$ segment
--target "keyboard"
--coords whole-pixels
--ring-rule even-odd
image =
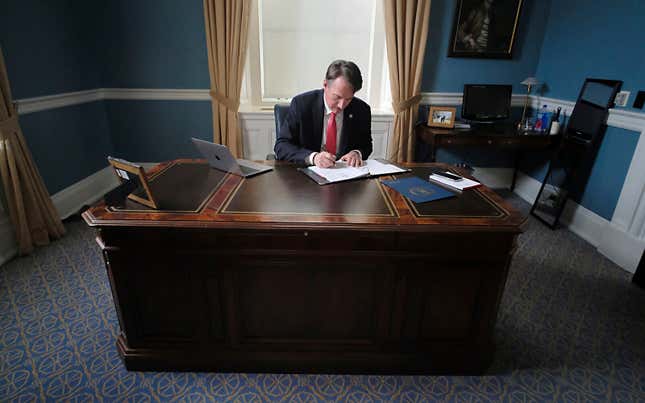
[[[242,173],[246,175],[254,173],[258,171],[259,170],[255,169],[239,164],[240,170]]]
[[[261,170],[267,168],[267,165],[243,159],[238,159],[237,161],[240,166],[245,166],[252,169],[257,170]]]

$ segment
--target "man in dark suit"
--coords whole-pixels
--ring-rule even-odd
[[[333,166],[337,158],[351,166],[360,166],[372,151],[371,122],[371,108],[363,101],[353,96],[362,86],[362,77],[359,69],[352,61],[336,60],[328,68],[322,89],[306,92],[293,98],[286,117],[277,136],[274,149],[277,159],[313,165],[324,168]]]

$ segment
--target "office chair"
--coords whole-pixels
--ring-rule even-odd
[[[285,118],[288,111],[289,105],[281,104],[275,104],[274,108],[275,132],[277,137],[280,131],[281,125]],[[275,160],[276,158],[274,153],[269,153],[266,157],[267,160]]]

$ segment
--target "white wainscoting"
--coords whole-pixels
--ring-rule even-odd
[[[618,109],[612,109],[609,116],[608,125],[638,132],[640,136],[612,220],[608,221],[572,202],[568,202],[562,220],[573,231],[597,247],[599,251],[625,269],[633,273],[645,247],[645,174],[645,118],[645,114]],[[208,89],[116,89],[98,89],[33,98],[16,100],[19,113],[24,114],[82,103],[107,99],[140,100],[172,100],[209,101]],[[275,140],[275,133],[272,111],[241,112],[246,159],[263,159],[272,151]],[[58,209],[63,214],[90,202],[93,197],[87,197],[90,188],[103,189],[101,174],[97,173],[95,177],[83,185],[75,184],[53,196]],[[392,124],[392,116],[387,114],[374,114],[372,124],[374,147],[373,157],[385,157]],[[506,186],[510,170],[498,169],[476,168],[475,174],[482,178],[483,182],[496,187],[500,185]],[[539,182],[534,179],[520,173],[515,191],[528,202],[532,203],[539,188]],[[423,93],[422,103],[440,105],[461,105],[462,93]],[[531,96],[530,104],[534,109],[545,104],[550,108],[561,106],[565,115],[570,115],[575,103],[563,100]],[[512,100],[513,106],[522,106],[526,97],[521,94],[514,94]],[[8,220],[0,218],[0,235],[4,229]],[[2,248],[0,244],[0,257]]]
[[[52,195],[52,200],[62,220],[76,213],[84,206],[90,205],[102,198],[104,194],[118,185],[118,180],[114,174],[113,169],[108,166]]]
[[[600,226],[590,242],[596,246],[601,253],[629,272],[634,273],[645,248],[645,174],[645,113],[634,112],[621,109],[611,109],[607,122],[608,126],[619,128],[638,133],[638,140],[611,222],[600,218],[604,223]],[[571,113],[576,103],[557,99],[533,97],[531,105],[535,108],[546,104],[548,108],[552,109],[559,106],[568,117]],[[598,221],[586,214],[586,221],[592,220],[597,223]],[[570,229],[577,233],[575,226],[570,225]],[[585,235],[579,234],[586,239]]]

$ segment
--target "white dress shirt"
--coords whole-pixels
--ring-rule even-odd
[[[320,150],[325,150],[326,139],[327,133],[327,128],[328,122],[332,112],[325,99],[324,94],[323,95],[323,99],[325,110],[322,123],[322,133],[323,133],[321,145]],[[337,132],[337,137],[336,141],[337,147],[341,145],[342,130],[343,124],[344,110],[342,110],[335,116]],[[307,158],[306,162],[310,165],[314,165],[314,157],[319,152],[312,152]],[[353,150],[358,152],[362,159],[362,155],[359,150]]]

